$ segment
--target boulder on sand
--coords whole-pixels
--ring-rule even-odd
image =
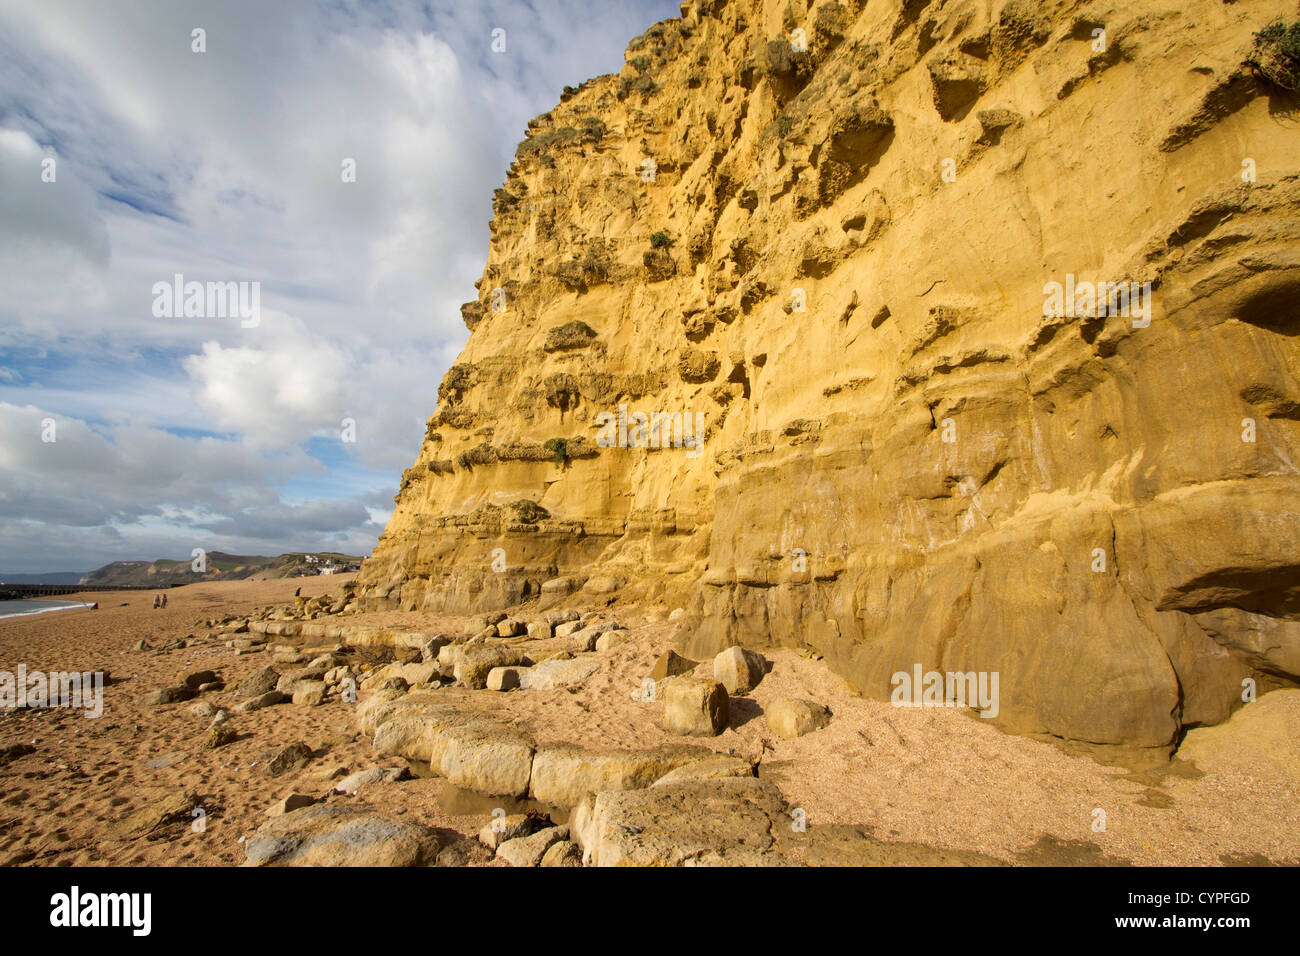
[[[778,698],[766,707],[764,716],[769,728],[775,735],[787,739],[793,739],[822,728],[830,722],[831,712],[824,706],[811,701],[795,698]]]
[[[243,697],[258,697],[276,689],[279,680],[281,675],[274,667],[266,666],[255,671],[239,685],[236,691],[237,695]]]
[[[697,667],[699,662],[691,660],[680,655],[671,649],[664,652],[656,661],[650,675],[651,679],[659,681],[665,678],[690,673]]]
[[[664,706],[663,726],[666,731],[676,734],[700,736],[715,736],[726,728],[729,718],[729,698],[725,687],[717,681],[690,677],[677,677],[668,682],[663,692]]]
[[[729,693],[735,695],[746,694],[759,684],[766,672],[766,660],[761,654],[736,646],[725,649],[714,658],[713,667],[714,678],[723,684]]]
[[[487,676],[493,668],[513,666],[524,664],[527,659],[523,652],[514,647],[487,644],[464,647],[456,659],[453,672],[455,679],[467,687],[474,689],[483,689],[486,685]]]

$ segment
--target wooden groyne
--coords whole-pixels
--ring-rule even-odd
[[[117,585],[61,585],[39,584],[0,584],[0,600],[32,598],[64,595],[85,592],[98,592],[140,590],[144,591],[165,590],[167,586]]]

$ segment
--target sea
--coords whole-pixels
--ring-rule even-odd
[[[0,619],[12,617],[32,615],[68,609],[90,607],[89,603],[77,601],[33,599],[0,600]]]

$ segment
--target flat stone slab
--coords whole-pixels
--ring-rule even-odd
[[[321,804],[293,811],[273,818],[262,826],[245,844],[247,859],[244,866],[418,866],[432,864],[443,844],[436,830],[418,824],[394,821],[374,812],[332,804]]]
[[[548,690],[576,685],[592,675],[601,667],[601,661],[590,658],[577,658],[568,660],[555,660],[545,661],[529,669],[524,682],[529,690]]]
[[[685,746],[648,750],[593,751],[570,745],[541,747],[534,755],[530,791],[532,797],[542,803],[562,807],[574,807],[589,793],[645,788],[676,768],[716,758],[715,752],[702,748]]]
[[[575,809],[570,823],[573,837],[584,850],[584,859],[597,866],[776,866],[785,864],[776,832],[792,823],[785,800],[776,785],[753,777],[694,781],[639,790],[607,791],[586,799]]]
[[[412,760],[427,761],[432,770],[459,787],[494,795],[523,796],[528,792],[534,749],[533,741],[527,734],[489,714],[455,709],[426,693],[397,699],[369,698],[358,710],[357,725],[363,732],[374,733],[374,750],[381,755],[399,755]]]

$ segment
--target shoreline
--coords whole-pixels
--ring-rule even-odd
[[[5,620],[27,617],[60,611],[97,608],[98,602],[77,602],[60,604],[60,606],[40,608],[12,613],[5,613],[5,605],[11,601],[0,601],[0,621]],[[32,599],[9,599],[14,602],[19,602]]]

